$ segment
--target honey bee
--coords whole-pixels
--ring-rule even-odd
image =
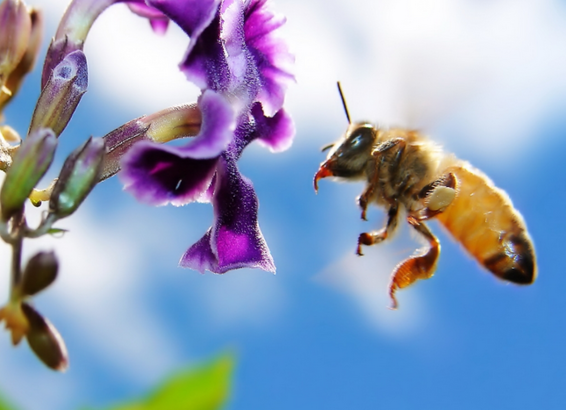
[[[400,211],[405,211],[407,223],[428,241],[428,247],[398,264],[392,273],[389,289],[393,309],[397,308],[396,290],[410,285],[419,279],[427,279],[433,276],[440,252],[440,243],[424,222],[435,217],[467,251],[476,260],[500,279],[522,285],[533,284],[537,274],[534,248],[523,219],[505,192],[495,186],[487,176],[467,162],[445,152],[436,144],[417,131],[399,128],[384,129],[367,122],[352,123],[339,82],[339,91],[349,124],[347,130],[339,140],[322,149],[330,149],[326,159],[320,166],[314,177],[314,188],[318,192],[318,180],[327,177],[336,177],[348,180],[361,180],[367,183],[357,200],[361,210],[361,218],[366,220],[366,210],[370,203],[387,209],[387,222],[381,230],[359,234],[357,254],[362,256],[362,247],[377,244],[388,238],[397,227]]]

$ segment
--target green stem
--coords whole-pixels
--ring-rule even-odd
[[[14,217],[13,233],[15,233],[11,243],[12,249],[11,274],[10,300],[13,300],[18,297],[17,292],[18,286],[21,280],[21,260],[23,244],[23,238],[21,234],[21,228],[23,224],[25,227],[25,218],[23,212]]]
[[[37,238],[44,235],[48,233],[52,226],[58,219],[56,215],[50,212],[47,217],[43,219],[39,226],[34,230],[30,230],[27,226],[23,232],[23,235],[28,238]]]

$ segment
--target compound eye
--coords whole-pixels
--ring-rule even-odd
[[[362,151],[369,147],[373,143],[374,137],[373,133],[372,128],[368,127],[360,127],[353,131],[351,135],[348,138],[348,143],[349,149],[357,151]]]

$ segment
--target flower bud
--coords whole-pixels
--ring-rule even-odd
[[[31,20],[31,33],[27,48],[18,64],[9,75],[5,82],[5,88],[10,91],[10,95],[0,94],[0,111],[2,111],[5,106],[18,91],[22,83],[25,76],[32,70],[38,55],[41,44],[43,28],[43,17],[41,11],[32,8],[29,12]]]
[[[29,260],[24,271],[20,284],[21,297],[32,296],[48,287],[56,278],[58,270],[58,261],[54,253],[55,252],[39,252]]]
[[[52,192],[49,205],[50,211],[60,218],[71,215],[80,205],[85,198],[99,181],[103,158],[105,154],[105,141],[101,138],[91,138],[87,140],[83,146],[75,150],[66,160]]]
[[[74,112],[83,94],[87,91],[88,83],[88,74],[86,57],[82,51],[78,50],[66,56],[54,69],[45,86],[42,90],[34,111],[30,127],[29,134],[40,128],[51,128],[58,137],[68,123]]]
[[[0,201],[2,218],[6,221],[11,217],[22,209],[25,201],[31,193],[33,189],[46,172],[52,162],[57,144],[57,138],[51,129],[39,129],[24,140],[15,155],[11,167],[7,170],[5,179],[0,192]]]
[[[0,5],[0,88],[2,88],[6,79],[22,58],[28,46],[31,29],[31,20],[27,9],[24,3],[20,0],[5,0]]]
[[[47,51],[43,67],[41,83],[42,88],[45,86],[55,67],[69,54],[77,50],[82,50],[87,36],[94,22],[105,9],[120,0],[81,0],[79,1],[71,1],[59,23],[56,33]]]
[[[68,368],[68,356],[65,344],[61,336],[52,324],[27,303],[21,303],[22,310],[29,323],[29,329],[26,335],[27,340],[30,347],[42,362],[53,370],[64,371]]]

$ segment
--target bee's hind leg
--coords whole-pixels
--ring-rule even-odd
[[[418,195],[418,198],[424,202],[424,207],[415,212],[410,212],[410,218],[413,218],[418,221],[422,221],[427,220],[443,212],[453,201],[457,194],[457,180],[453,173],[448,173],[430,184],[424,187]]]
[[[398,219],[398,206],[395,202],[389,209],[387,222],[385,227],[378,231],[371,232],[367,233],[361,233],[358,239],[357,254],[363,257],[362,249],[362,245],[370,246],[381,242],[387,238],[390,232],[391,232],[396,228]]]
[[[407,287],[419,279],[427,279],[433,276],[436,268],[436,264],[440,253],[440,245],[437,239],[431,232],[426,225],[410,217],[408,222],[421,234],[426,238],[429,244],[429,248],[424,250],[424,252],[414,255],[397,265],[393,272],[389,288],[389,294],[392,300],[392,304],[391,309],[396,309],[398,305],[395,295],[396,290]]]

